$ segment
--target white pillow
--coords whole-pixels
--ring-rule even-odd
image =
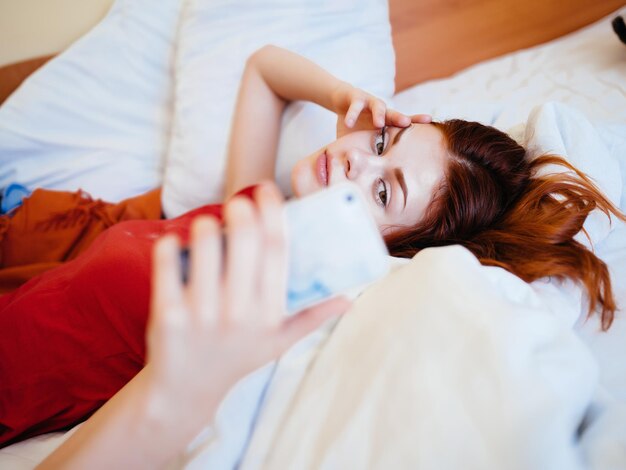
[[[171,67],[179,15],[182,3],[178,0],[117,0],[103,21],[77,42],[30,77],[7,101],[0,109],[0,189],[16,181],[32,189],[36,187],[70,190],[83,189],[95,196],[114,201],[149,190],[159,184],[170,131],[172,89]]]
[[[386,0],[275,0],[271,1],[243,0],[232,1],[188,0],[182,16],[176,63],[176,101],[172,143],[167,162],[163,192],[164,211],[170,218],[202,204],[222,201],[227,138],[240,79],[246,59],[257,49],[269,43],[287,48],[308,57],[340,78],[384,98],[393,95],[394,55]],[[278,156],[277,177],[285,192],[289,193],[289,172],[295,162],[335,138],[335,122],[333,114],[312,104],[294,103],[285,113]]]
[[[613,204],[619,207],[622,190],[622,181],[620,165],[616,155],[611,153],[604,140],[592,123],[580,111],[561,103],[550,102],[533,108],[528,118],[520,143],[528,149],[532,157],[548,153],[561,156],[574,166],[588,175]],[[594,246],[606,238],[613,228],[608,218],[598,210],[594,210],[585,221],[584,226]],[[564,172],[563,167],[549,166],[542,173]],[[580,242],[592,248],[585,234],[579,233],[576,238]]]

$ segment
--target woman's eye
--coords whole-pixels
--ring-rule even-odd
[[[379,134],[376,135],[375,142],[375,147],[377,155],[381,155],[383,152],[385,148],[385,139],[386,125],[385,127],[384,125]]]
[[[388,198],[388,194],[386,185],[383,180],[378,180],[375,190],[375,196],[377,203],[383,207],[387,207]]]

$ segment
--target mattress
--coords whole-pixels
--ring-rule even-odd
[[[424,83],[404,91],[394,98],[394,105],[403,112],[429,112],[439,119],[454,117],[477,120],[508,130],[524,122],[533,107],[547,101],[555,101],[565,103],[579,110],[597,125],[599,133],[610,143],[612,154],[620,156],[621,174],[626,175],[626,57],[626,45],[620,43],[610,28],[610,17],[552,42],[476,65],[450,78]],[[225,400],[233,403],[245,398],[247,405],[239,408],[237,414],[228,415],[229,406],[223,407],[221,419],[230,422],[231,434],[223,434],[221,442],[204,449],[204,458],[190,462],[192,467],[209,462],[213,462],[212,468],[233,468],[247,454],[246,463],[263,454],[263,448],[277,423],[267,413],[259,420],[259,406],[281,413],[281,407],[298,388],[292,376],[287,383],[277,383],[281,376],[279,371],[263,370],[258,377],[268,378],[275,372],[270,394],[263,397],[265,380],[260,380],[248,391],[236,391]],[[609,236],[595,249],[610,267],[620,310],[609,333],[600,333],[596,321],[580,322],[575,328],[596,357],[600,366],[600,381],[607,391],[626,402],[626,362],[620,358],[626,357],[626,226],[618,223]],[[0,468],[24,469],[33,467],[66,438],[67,434],[53,433],[0,449]],[[297,364],[303,375],[308,363],[330,328],[298,347],[308,351]],[[250,435],[235,437],[238,428],[249,430]],[[626,210],[626,193],[622,193],[621,208]]]

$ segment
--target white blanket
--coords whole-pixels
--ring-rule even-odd
[[[467,251],[457,246],[426,250],[361,296],[352,310],[339,323],[311,367],[299,389],[278,420],[272,415],[273,439],[262,451],[253,445],[242,468],[336,468],[519,469],[574,469],[582,467],[574,437],[596,384],[596,365],[585,346],[561,319],[561,311],[570,307],[566,303],[545,303],[530,285],[501,269],[484,267]]]

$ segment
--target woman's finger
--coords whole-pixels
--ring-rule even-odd
[[[234,197],[226,206],[225,211],[226,233],[226,248],[224,298],[224,307],[220,310],[227,317],[223,319],[228,322],[243,322],[249,310],[257,301],[257,284],[259,277],[260,239],[257,217],[252,202],[242,197]]]
[[[418,123],[427,124],[432,122],[432,116],[428,114],[415,114],[410,116],[411,118],[411,122],[416,123]]]
[[[345,124],[348,128],[352,128],[356,122],[360,114],[364,108],[366,103],[365,99],[361,98],[357,98],[352,101],[348,110],[345,117]]]
[[[343,297],[336,297],[304,310],[286,321],[284,328],[280,331],[279,346],[279,354],[283,352],[300,339],[313,331],[330,319],[343,314],[350,308],[352,302]]]
[[[183,287],[181,280],[181,269],[179,255],[180,249],[178,239],[172,235],[167,235],[156,241],[153,252],[153,256],[151,304],[154,318],[157,321],[162,321],[161,316],[166,314],[170,308],[179,307],[184,301]]]
[[[385,124],[386,118],[386,106],[384,102],[373,97],[370,105],[372,114],[373,125],[378,128],[382,128]]]
[[[152,265],[151,295],[150,308],[151,312],[146,330],[147,350],[147,360],[164,360],[170,346],[171,333],[187,321],[185,309],[184,292],[181,277],[181,271],[179,255],[179,244],[177,238],[172,235],[167,235],[155,243],[153,250]]]
[[[263,234],[262,261],[260,268],[262,275],[260,281],[260,293],[261,301],[259,305],[261,309],[260,314],[268,326],[276,326],[282,322],[286,309],[287,275],[288,266],[287,253],[286,225],[282,194],[275,184],[264,184],[258,188],[255,194],[258,205],[261,224],[261,230]]]
[[[213,217],[201,216],[194,220],[191,230],[191,264],[188,297],[194,313],[198,320],[204,324],[217,324],[218,313],[220,306],[220,281],[222,266],[222,239],[219,224]]]
[[[408,127],[411,123],[411,117],[392,109],[387,109],[386,120],[387,125],[399,127]]]

